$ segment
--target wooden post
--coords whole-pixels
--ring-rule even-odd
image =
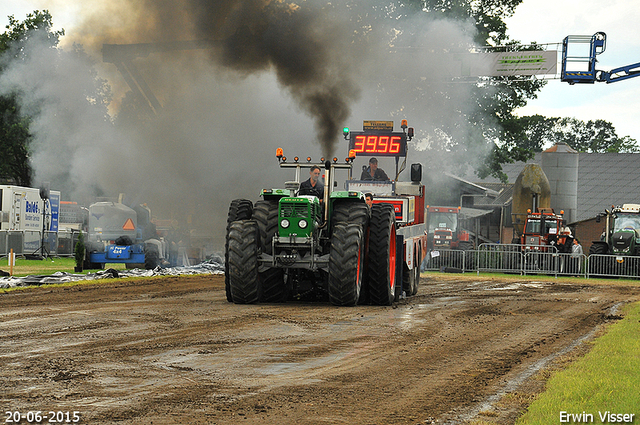
[[[13,274],[13,269],[15,262],[15,256],[12,248],[10,251],[9,259],[10,275],[11,277]]]

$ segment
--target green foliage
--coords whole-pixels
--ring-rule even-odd
[[[29,165],[29,148],[32,138],[29,128],[31,118],[22,113],[19,106],[16,92],[0,96],[0,150],[3,154],[3,160],[0,164],[0,180],[11,182],[23,186],[31,186],[32,172]],[[0,73],[3,72],[9,60],[25,60],[29,54],[29,50],[24,47],[32,37],[42,37],[52,49],[56,47],[64,31],[51,31],[52,23],[52,17],[47,10],[28,13],[26,21],[20,22],[10,15],[6,33],[0,34]]]
[[[597,153],[615,152],[628,153],[640,151],[637,141],[629,136],[619,137],[616,133],[615,129],[611,123],[600,119],[593,121],[590,120],[586,122],[572,118],[555,118],[556,122],[553,128],[549,143],[564,142],[580,152]]]
[[[74,248],[74,253],[75,263],[77,267],[82,267],[83,265],[86,250],[84,240],[84,236],[82,231],[79,231],[78,239]]]
[[[28,147],[31,137],[29,130],[29,125],[30,119],[20,115],[14,94],[10,96],[0,96],[0,152],[2,152],[2,160],[0,163],[0,179],[23,186],[30,186],[32,174],[28,162],[29,153]]]
[[[107,108],[111,99],[111,92],[106,80],[99,78],[94,68],[94,60],[85,53],[81,45],[74,44],[68,52],[58,48],[60,39],[64,34],[64,30],[56,31],[52,30],[52,16],[47,10],[30,13],[22,23],[10,15],[6,33],[0,34],[0,80],[10,70],[13,76],[22,67],[34,68],[34,72],[26,72],[30,80],[17,83],[10,77],[2,85],[3,91],[0,95],[0,148],[3,153],[3,160],[0,164],[0,179],[23,186],[32,186],[33,175],[30,165],[35,136],[30,129],[45,107],[55,108],[56,113],[48,116],[48,123],[43,126],[43,132],[38,134],[38,141],[59,142],[60,148],[54,153],[65,159],[72,153],[64,150],[65,133],[56,134],[49,124],[60,123],[60,128],[68,128],[68,122],[73,122],[78,110],[91,108],[96,111],[93,116],[104,117],[104,121],[111,124]],[[75,89],[61,94],[54,91],[70,81]],[[61,97],[69,96],[68,105],[61,105]],[[60,167],[60,173],[68,173],[70,168]]]
[[[612,124],[604,120],[584,121],[573,118],[545,117],[538,115],[532,116],[514,117],[504,122],[502,139],[508,145],[530,152],[541,152],[545,146],[551,146],[557,143],[565,143],[579,152],[594,153],[604,153],[611,152],[628,153],[639,152],[640,148],[636,140],[628,136],[622,137],[618,136]]]
[[[9,23],[6,27],[7,31],[0,35],[0,54],[9,54],[15,59],[20,59],[24,60],[29,54],[29,50],[25,50],[24,48],[28,41],[33,38],[39,37],[39,40],[46,40],[49,48],[57,48],[60,37],[64,35],[64,30],[56,31],[52,31],[52,16],[47,10],[41,11],[37,10],[32,13],[27,14],[27,19],[21,22],[16,19],[13,15],[9,16]]]

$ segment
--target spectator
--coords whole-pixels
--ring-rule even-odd
[[[583,254],[583,248],[578,239],[579,238],[574,238],[571,253],[572,273],[579,275],[581,272],[581,266]]]

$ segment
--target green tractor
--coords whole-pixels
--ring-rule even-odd
[[[606,210],[595,218],[598,223],[605,217],[605,228],[600,240],[593,242],[589,250],[589,275],[613,276],[612,275],[636,277],[640,275],[640,229],[640,204],[625,204]]]
[[[615,207],[600,214],[596,217],[596,221],[600,222],[603,217],[605,218],[605,228],[601,240],[593,242],[590,248],[590,254],[607,254],[621,256],[640,256],[640,205],[636,204],[625,204],[621,206]]]
[[[263,189],[261,195],[262,199],[254,203],[245,199],[231,201],[228,215],[225,251],[225,286],[228,301],[240,304],[263,302],[275,303],[290,300],[326,300],[335,305],[348,306],[364,303],[390,306],[399,295],[401,278],[402,252],[396,241],[396,220],[393,206],[388,204],[374,204],[371,208],[367,205],[361,192],[333,190],[336,170],[347,170],[350,179],[354,153],[342,163],[321,160],[326,173],[324,196],[320,197],[300,193],[300,171],[304,168],[310,169],[314,165],[308,157],[306,163],[288,161],[279,148],[276,155],[281,168],[295,168],[296,181],[287,182],[284,189]]]

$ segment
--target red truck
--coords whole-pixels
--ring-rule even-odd
[[[459,223],[460,207],[426,206],[426,218],[428,237],[428,250],[450,249],[469,250],[474,249],[474,245],[469,232],[460,228]]]

